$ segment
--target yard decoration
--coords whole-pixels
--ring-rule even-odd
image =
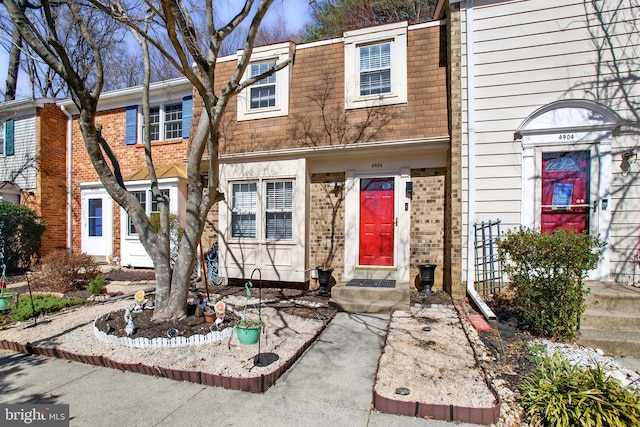
[[[252,271],[250,280],[245,283],[246,296],[246,300],[242,317],[239,321],[236,322],[236,334],[241,344],[250,345],[258,343],[258,358],[260,353],[260,333],[263,327],[263,323],[261,319],[261,292],[259,292],[258,319],[251,319],[247,318],[246,313],[248,301],[251,296],[251,289],[253,286],[251,279],[256,271],[261,274],[260,270],[256,268]]]
[[[134,332],[135,334],[135,325],[132,317],[130,317],[127,324],[125,328],[125,331],[127,335],[132,335]]]
[[[16,300],[17,292],[9,291],[6,285],[6,263],[2,263],[2,273],[0,277],[0,312],[8,310],[13,302]]]

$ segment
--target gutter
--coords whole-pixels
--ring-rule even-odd
[[[477,292],[475,288],[475,265],[474,263],[475,255],[474,251],[475,247],[475,232],[473,224],[476,216],[475,175],[476,160],[475,155],[475,92],[474,41],[473,34],[474,30],[473,7],[473,0],[467,0],[465,12],[466,14],[466,48],[467,70],[467,139],[468,173],[468,207],[467,252],[467,293],[469,297],[487,320],[492,321],[497,319],[496,315],[492,311]]]
[[[67,143],[66,141],[67,149],[66,161],[67,173],[67,250],[72,251],[72,129],[73,121],[71,113],[67,110],[65,105],[60,105],[61,110],[68,117],[67,128]]]

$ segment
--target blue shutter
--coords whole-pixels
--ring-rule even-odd
[[[127,145],[131,145],[136,144],[136,139],[137,129],[136,123],[137,115],[137,106],[130,106],[126,108],[126,119],[125,142]]]
[[[183,98],[182,107],[182,138],[189,138],[190,134],[190,130],[192,122],[192,105],[193,103],[192,96],[187,96]]]
[[[10,119],[5,122],[5,155],[7,156],[14,155],[14,120]]]

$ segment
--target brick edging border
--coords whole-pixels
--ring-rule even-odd
[[[380,412],[390,414],[428,418],[453,422],[461,422],[485,425],[491,425],[499,420],[501,403],[498,394],[491,383],[487,379],[486,373],[483,368],[484,379],[487,385],[496,398],[496,405],[489,407],[484,407],[476,408],[452,405],[434,404],[413,401],[399,400],[382,396],[376,392],[374,382],[373,395],[373,407]],[[389,322],[383,348],[386,347],[391,322]],[[376,379],[380,366],[380,360],[379,358],[375,377]],[[479,364],[479,362],[474,351],[474,357]],[[465,335],[469,339],[466,330]]]
[[[52,346],[43,346],[0,339],[0,348],[28,355],[38,355],[62,359],[124,371],[172,379],[180,381],[187,381],[199,384],[255,393],[264,393],[280,378],[315,341],[335,316],[336,310],[331,315],[319,330],[296,351],[289,359],[273,372],[254,377],[243,378],[226,376],[199,371],[182,370],[140,363],[134,363],[120,362],[105,356],[99,356],[78,354]]]

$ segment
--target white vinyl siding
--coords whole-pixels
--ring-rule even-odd
[[[27,116],[25,117],[15,117],[14,123],[13,155],[8,155],[6,151],[6,139],[5,142],[5,155],[0,156],[0,182],[6,181],[10,182],[23,190],[31,190],[36,188],[36,182],[37,168],[36,161],[37,157],[36,148],[37,133],[35,116]]]
[[[475,181],[476,215],[471,221],[502,220],[503,230],[519,226],[526,215],[523,211],[523,163],[522,141],[514,139],[514,133],[527,117],[539,108],[558,100],[585,99],[598,102],[614,111],[625,119],[636,120],[629,106],[640,102],[640,85],[628,84],[621,86],[627,76],[636,74],[639,20],[630,0],[618,2],[584,2],[580,0],[562,0],[551,2],[539,0],[488,1],[482,0],[473,2],[473,61],[466,59],[467,24],[466,1],[461,4],[461,40],[462,64],[473,64],[475,86],[473,90],[474,102]],[[619,254],[612,253],[611,263],[612,279],[623,267],[624,260],[633,258],[640,240],[637,227],[633,234],[619,232],[616,223],[637,222],[638,210],[631,207],[640,205],[640,186],[630,185],[631,180],[620,176],[618,152],[626,147],[635,148],[636,144],[627,136],[619,136],[612,139],[612,177],[609,203],[612,221],[610,247],[615,247]],[[463,143],[467,141],[467,67],[462,68]],[[466,156],[463,160],[463,200],[468,200],[468,162]],[[604,9],[601,26],[593,5]],[[464,214],[464,234],[468,230]],[[592,145],[600,141],[583,141]]]

